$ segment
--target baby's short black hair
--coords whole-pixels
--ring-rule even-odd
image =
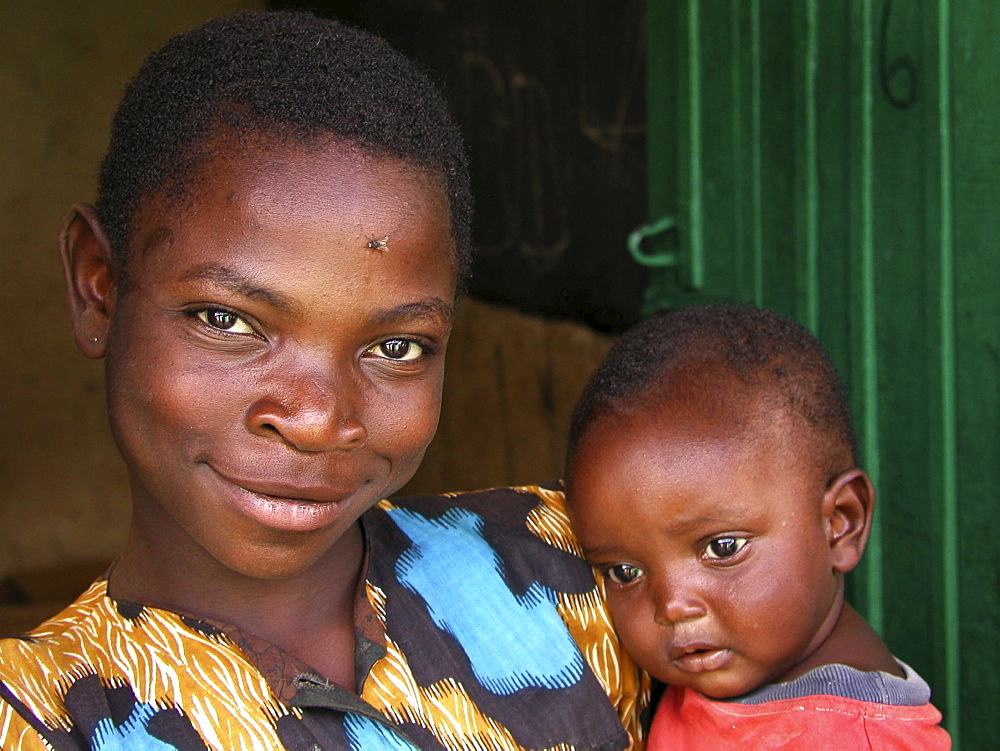
[[[846,453],[852,465],[856,462],[856,440],[846,390],[822,345],[805,327],[773,311],[740,304],[720,304],[685,308],[656,315],[627,331],[615,344],[588,383],[571,419],[567,450],[567,470],[585,433],[598,419],[606,415],[631,411],[644,404],[655,408],[655,396],[671,385],[683,388],[693,385],[676,383],[680,379],[690,380],[710,371],[730,375],[752,399],[763,399],[766,409],[780,410],[801,419],[816,439],[810,448],[824,455],[813,457],[822,471],[834,474],[850,467],[834,466]]]
[[[396,157],[441,177],[447,195],[460,284],[464,281],[470,267],[472,204],[467,159],[460,134],[438,89],[415,64],[372,33],[302,12],[248,12],[214,20],[173,38],[148,58],[125,92],[114,119],[109,149],[101,167],[97,207],[117,264],[125,266],[136,218],[144,201],[158,194],[173,199],[186,197],[212,138],[224,132],[238,137],[259,136],[282,143],[319,144],[332,137],[358,145],[377,157]]]

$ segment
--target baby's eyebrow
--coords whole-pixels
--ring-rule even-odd
[[[727,527],[733,525],[734,520],[708,516],[701,516],[688,519],[672,520],[668,521],[664,526],[665,529],[669,530],[670,534],[678,536],[695,532],[700,532],[706,528]]]
[[[287,313],[294,313],[295,305],[289,298],[277,292],[263,288],[249,278],[237,271],[228,267],[213,263],[204,263],[191,268],[181,279],[182,281],[205,280],[226,288],[231,291],[249,298],[260,300]]]
[[[585,560],[589,561],[593,558],[599,558],[603,556],[609,555],[615,551],[615,549],[611,547],[600,546],[600,547],[591,548],[581,547]]]

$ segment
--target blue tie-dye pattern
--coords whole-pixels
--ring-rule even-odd
[[[176,751],[176,747],[148,734],[148,722],[157,711],[153,704],[137,703],[129,717],[120,725],[116,727],[108,717],[97,722],[90,747],[95,751]]]
[[[347,714],[344,721],[344,727],[352,746],[355,751],[367,751],[371,750],[384,751],[419,751],[413,745],[393,732],[383,725],[362,715],[352,714]]]
[[[388,512],[414,544],[397,561],[396,572],[402,584],[423,598],[434,621],[441,629],[453,635],[465,650],[477,679],[492,693],[506,695],[531,685],[554,689],[567,687],[577,682],[583,674],[583,660],[556,609],[556,594],[536,581],[521,598],[512,593],[500,573],[501,561],[482,535],[483,520],[465,509],[451,509],[438,519],[429,519],[406,509],[394,508]]]

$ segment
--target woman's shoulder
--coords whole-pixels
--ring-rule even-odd
[[[278,705],[264,677],[253,668],[239,648],[222,632],[210,624],[160,608],[141,605],[108,596],[106,580],[100,579],[63,612],[21,637],[0,640],[0,748],[76,748],[74,739],[89,738],[94,747],[114,746],[124,738],[138,747],[146,738],[147,729],[154,726],[178,748],[203,748],[205,744],[189,743],[198,728],[228,738],[243,739],[273,732],[273,718]],[[277,747],[263,742],[256,747]]]
[[[583,560],[581,550],[569,522],[561,485],[555,483],[548,485],[530,485],[493,488],[468,492],[410,496],[382,501],[366,521],[381,543],[396,536],[398,544],[404,547],[470,545],[502,560],[509,576],[520,569],[528,569],[546,579],[554,575],[570,573],[575,581],[573,589],[592,590],[594,583],[592,571]]]
[[[108,634],[106,580],[98,579],[74,602],[61,612],[24,635],[0,639],[0,719],[4,732],[0,737],[5,749],[17,738],[17,743],[34,748],[40,737],[48,738],[48,732],[59,732],[51,728],[35,733],[37,729],[47,724],[58,725],[67,719],[66,699],[74,683],[93,673],[91,654],[93,641],[96,634]]]
[[[50,660],[57,660],[72,651],[72,645],[86,642],[91,639],[98,622],[104,619],[108,603],[106,578],[98,579],[71,604],[59,613],[23,635],[0,639],[0,679],[10,673],[17,675],[25,668]]]
[[[416,513],[431,519],[476,519],[471,525],[479,527],[487,526],[505,530],[510,534],[529,532],[575,554],[580,551],[570,526],[561,483],[499,487],[471,491],[416,495],[383,500],[376,508],[396,516]],[[446,520],[440,525],[447,526]]]
[[[382,501],[378,506],[383,508],[402,507],[441,511],[458,507],[478,511],[497,518],[509,517],[526,508],[534,508],[540,504],[560,510],[565,514],[565,503],[562,482],[556,481],[549,483],[520,485],[516,486],[500,486],[466,491],[444,492],[437,494],[419,494],[392,498]]]

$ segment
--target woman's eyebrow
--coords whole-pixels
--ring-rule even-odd
[[[260,300],[286,313],[294,314],[298,307],[292,299],[278,292],[262,287],[252,279],[232,268],[216,263],[206,262],[193,267],[182,276],[180,281],[204,280],[248,298]],[[370,319],[373,325],[383,325],[394,324],[421,319],[436,319],[448,324],[454,320],[454,307],[437,296],[429,299],[401,305],[375,314]]]
[[[436,319],[448,324],[452,323],[454,316],[454,307],[438,297],[433,297],[426,300],[401,305],[391,309],[374,314],[370,319],[373,325],[387,325],[422,319]]]
[[[296,306],[289,298],[277,292],[263,288],[252,280],[234,269],[216,263],[203,263],[192,268],[182,277],[180,281],[203,280],[208,281],[248,298],[260,300],[286,313],[293,313]]]

